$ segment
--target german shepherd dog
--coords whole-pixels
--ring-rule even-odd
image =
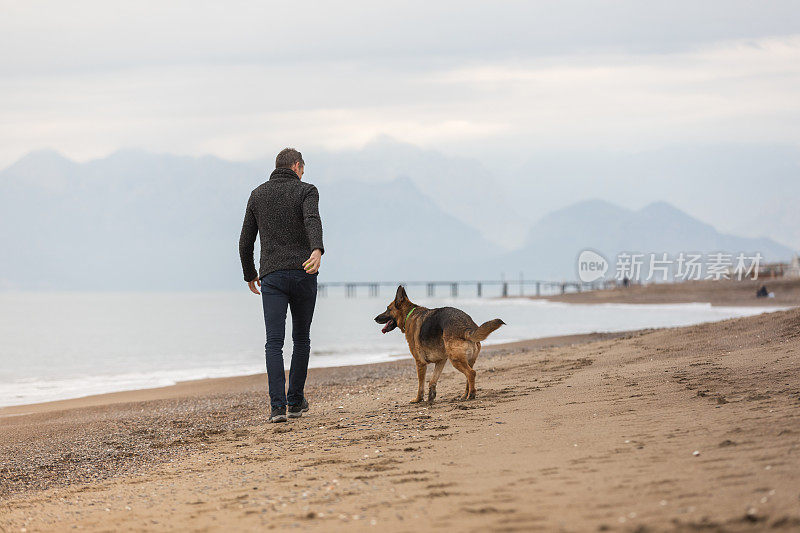
[[[373,319],[379,324],[385,324],[381,333],[387,333],[398,327],[404,333],[416,365],[418,380],[418,391],[416,397],[411,403],[422,402],[424,395],[424,382],[428,363],[436,364],[429,383],[428,402],[432,403],[436,396],[436,384],[448,358],[454,367],[465,375],[467,380],[465,392],[461,400],[471,399],[475,397],[475,380],[476,372],[473,368],[481,348],[481,341],[505,323],[499,318],[477,325],[467,313],[452,307],[430,309],[417,305],[410,301],[402,284],[397,290],[394,300],[388,305],[386,311]]]

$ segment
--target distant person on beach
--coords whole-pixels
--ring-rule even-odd
[[[304,394],[310,350],[310,330],[317,294],[317,275],[324,251],[321,220],[318,209],[319,194],[316,186],[301,181],[304,173],[304,161],[300,152],[292,148],[286,148],[277,155],[275,169],[268,180],[253,190],[248,201],[239,243],[239,252],[245,280],[254,294],[261,294],[266,332],[265,354],[271,409],[270,422],[285,422],[288,417],[297,418],[310,408]],[[287,307],[291,310],[293,349],[287,395],[282,350],[284,344]],[[255,268],[253,254],[256,235],[260,235],[261,254],[259,272]]]

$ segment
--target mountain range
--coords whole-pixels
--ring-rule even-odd
[[[794,253],[790,248],[766,238],[746,238],[721,233],[713,227],[690,216],[666,202],[654,202],[638,210],[627,209],[602,200],[590,200],[577,203],[546,215],[531,227],[524,247],[506,255],[503,263],[526,265],[525,273],[543,279],[558,279],[568,272],[576,276],[576,258],[583,249],[599,250],[613,264],[618,253],[667,254],[671,258],[680,253],[704,253],[725,252],[734,254],[745,253],[748,257],[760,252],[766,260],[786,260]]]
[[[522,270],[528,279],[574,279],[576,254],[587,246],[611,257],[619,251],[759,251],[770,259],[788,259],[794,250],[765,238],[747,239],[724,234],[666,203],[658,202],[636,211],[598,200],[580,202],[540,217],[533,225],[511,207],[501,182],[488,169],[469,161],[382,140],[359,152],[307,155],[306,176],[319,187],[326,247],[321,276],[323,280],[385,280],[498,278],[502,273],[514,277]],[[242,281],[237,249],[238,236],[248,193],[268,177],[270,161],[232,162],[210,156],[198,158],[125,150],[85,163],[74,162],[52,151],[32,152],[0,173],[0,288],[63,290],[209,290],[241,287]]]

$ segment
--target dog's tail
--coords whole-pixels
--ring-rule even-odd
[[[486,339],[493,331],[497,330],[500,326],[505,325],[504,321],[498,318],[485,322],[476,329],[466,330],[466,338],[471,341],[476,342],[480,342]]]

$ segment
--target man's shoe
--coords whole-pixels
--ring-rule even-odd
[[[303,412],[307,412],[309,409],[309,404],[305,398],[304,398],[302,403],[298,406],[294,406],[290,405],[288,409],[288,418],[297,418],[301,417]]]
[[[278,408],[272,408],[271,412],[270,421],[272,423],[283,422],[287,422],[286,407],[282,407]]]

